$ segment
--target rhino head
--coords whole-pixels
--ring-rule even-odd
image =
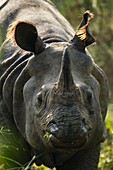
[[[40,37],[39,37],[35,26],[28,22],[24,21],[20,21],[12,26],[9,32],[9,38],[13,29],[14,33],[14,38],[16,42],[22,49],[33,52],[34,54],[29,60],[26,66],[16,81],[14,89],[13,101],[13,111],[15,122],[19,130],[24,136],[30,145],[34,148],[34,152],[37,154],[41,153],[45,150],[47,155],[46,160],[42,156],[41,160],[48,166],[53,167],[64,162],[73,155],[80,150],[85,150],[91,148],[104,140],[105,136],[104,120],[105,116],[102,112],[102,104],[100,100],[101,92],[100,82],[98,80],[93,74],[94,67],[94,63],[89,53],[84,49],[89,45],[95,42],[95,41],[89,31],[88,26],[89,22],[92,17],[91,13],[88,11],[84,14],[83,19],[72,40],[68,42],[58,42],[44,43]]]
[[[35,103],[35,121],[34,121],[36,129],[39,130],[39,134],[41,133],[41,129],[43,130],[41,136],[42,142],[43,140],[46,146],[53,146],[57,150],[64,152],[68,152],[77,151],[77,150],[88,146],[93,143],[98,143],[100,140],[100,135],[102,138],[103,130],[103,123],[100,106],[99,101],[99,85],[94,78],[90,77],[89,79],[90,74],[92,61],[89,57],[83,54],[83,61],[86,56],[85,63],[82,63],[82,69],[77,67],[76,63],[80,62],[80,58],[79,54],[76,54],[76,50],[74,48],[72,54],[76,56],[78,55],[78,61],[73,61],[74,63],[73,70],[71,67],[70,61],[71,51],[69,54],[69,50],[72,51],[71,47],[67,46],[64,49],[62,58],[60,71],[58,79],[55,83],[51,83],[50,81],[46,84],[42,85],[41,90],[36,94]],[[38,127],[40,123],[41,128]],[[72,75],[72,69],[73,73]],[[84,78],[85,75],[85,80]],[[92,84],[93,81],[93,86]],[[98,135],[97,133],[98,130]],[[79,69],[79,73],[78,70]]]

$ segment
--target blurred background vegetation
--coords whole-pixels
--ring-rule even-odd
[[[76,30],[81,20],[81,15],[87,10],[91,10],[94,14],[95,16],[90,25],[91,31],[96,40],[97,44],[92,46],[88,47],[88,49],[92,55],[95,61],[105,72],[108,78],[109,82],[110,91],[109,104],[108,114],[106,120],[107,129],[108,133],[108,138],[105,143],[101,145],[101,153],[99,165],[99,170],[113,170],[113,115],[113,64],[113,40],[112,42],[113,36],[113,1],[111,0],[52,0],[60,11],[67,19],[72,25],[74,28]],[[2,129],[1,129],[0,133],[2,137],[0,143],[0,150],[4,151],[3,147],[4,148],[9,150],[6,151],[10,152],[10,147],[9,140],[4,146],[4,142],[6,137],[6,134],[4,138],[4,133]],[[4,156],[4,152],[2,152],[2,155],[0,152],[0,170],[5,170],[4,163],[5,165],[4,161],[5,159],[6,163],[8,158]],[[34,169],[41,170],[50,170],[44,166],[38,167],[35,166],[37,165],[33,165],[32,170]],[[14,160],[8,160],[9,165],[11,163],[10,162],[15,164],[19,166],[18,162]],[[20,169],[23,169],[22,164]],[[19,147],[17,147],[13,149],[17,149]],[[9,131],[8,134],[9,136]]]

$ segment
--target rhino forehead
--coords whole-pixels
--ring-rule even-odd
[[[53,45],[48,46],[43,52],[37,55],[32,58],[31,59],[29,62],[27,67],[29,71],[29,73],[31,76],[35,76],[39,75],[43,77],[47,77],[45,75],[47,74],[49,80],[49,76],[50,76],[52,80],[55,75],[57,75],[58,76],[60,69],[62,56],[64,47],[65,47],[66,43],[57,43],[59,44],[53,43]]]
[[[86,54],[88,53],[83,53],[77,50],[76,51],[76,46],[75,49],[71,46],[70,45],[69,51],[71,58],[72,61],[71,64],[72,71],[75,73],[72,75],[76,75],[77,72],[79,75],[79,76],[84,77],[88,76],[90,75],[93,68],[93,63],[92,58],[88,55]]]
[[[47,75],[47,79],[49,83],[50,80],[56,81],[53,79],[57,79],[60,71],[62,57],[65,46],[68,46],[69,55],[71,62],[71,68],[73,75],[75,78],[76,80],[76,76],[78,77],[85,78],[89,76],[90,75],[93,68],[93,63],[91,57],[85,53],[78,51],[72,46],[67,43],[63,42],[59,42],[61,43],[54,43],[49,46],[41,53],[33,57],[29,62],[27,67],[31,76],[36,76],[36,75],[44,77],[45,80]]]

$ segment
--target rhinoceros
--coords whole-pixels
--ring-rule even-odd
[[[28,151],[29,159],[35,156],[35,163],[39,165],[43,164],[51,168],[55,167],[58,170],[97,170],[100,152],[100,143],[106,139],[106,134],[105,119],[107,110],[108,92],[108,83],[107,78],[104,72],[95,62],[86,48],[96,41],[90,32],[89,27],[90,20],[94,17],[90,11],[86,11],[83,15],[82,20],[75,33],[72,27],[64,17],[58,12],[56,8],[50,0],[4,0],[1,5],[0,18],[0,26],[1,40],[0,55],[1,59],[0,68],[0,93],[1,127],[6,122],[13,132],[13,127],[17,128],[17,132],[29,148]]]

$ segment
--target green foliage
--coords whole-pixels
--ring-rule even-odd
[[[102,169],[109,170],[113,170],[113,118],[112,113],[113,115],[112,111],[113,113],[113,105],[112,103],[109,107],[109,111],[106,119],[106,124],[108,135],[108,137],[105,143],[102,144],[101,153],[99,165],[99,170],[104,170]]]
[[[43,165],[37,167],[34,163],[31,169],[32,170],[55,170],[55,168],[53,169],[48,168]]]
[[[44,137],[44,138],[49,139],[50,135],[51,134],[47,132]]]
[[[28,153],[27,152],[28,148],[26,144],[24,144],[20,136],[17,132],[13,133],[8,129],[3,129],[5,128],[1,127],[0,132],[0,170],[12,169],[12,168],[16,170],[18,169],[23,170],[24,168],[24,166],[23,166],[25,162],[27,163],[26,165],[27,167],[29,157],[27,155]]]

